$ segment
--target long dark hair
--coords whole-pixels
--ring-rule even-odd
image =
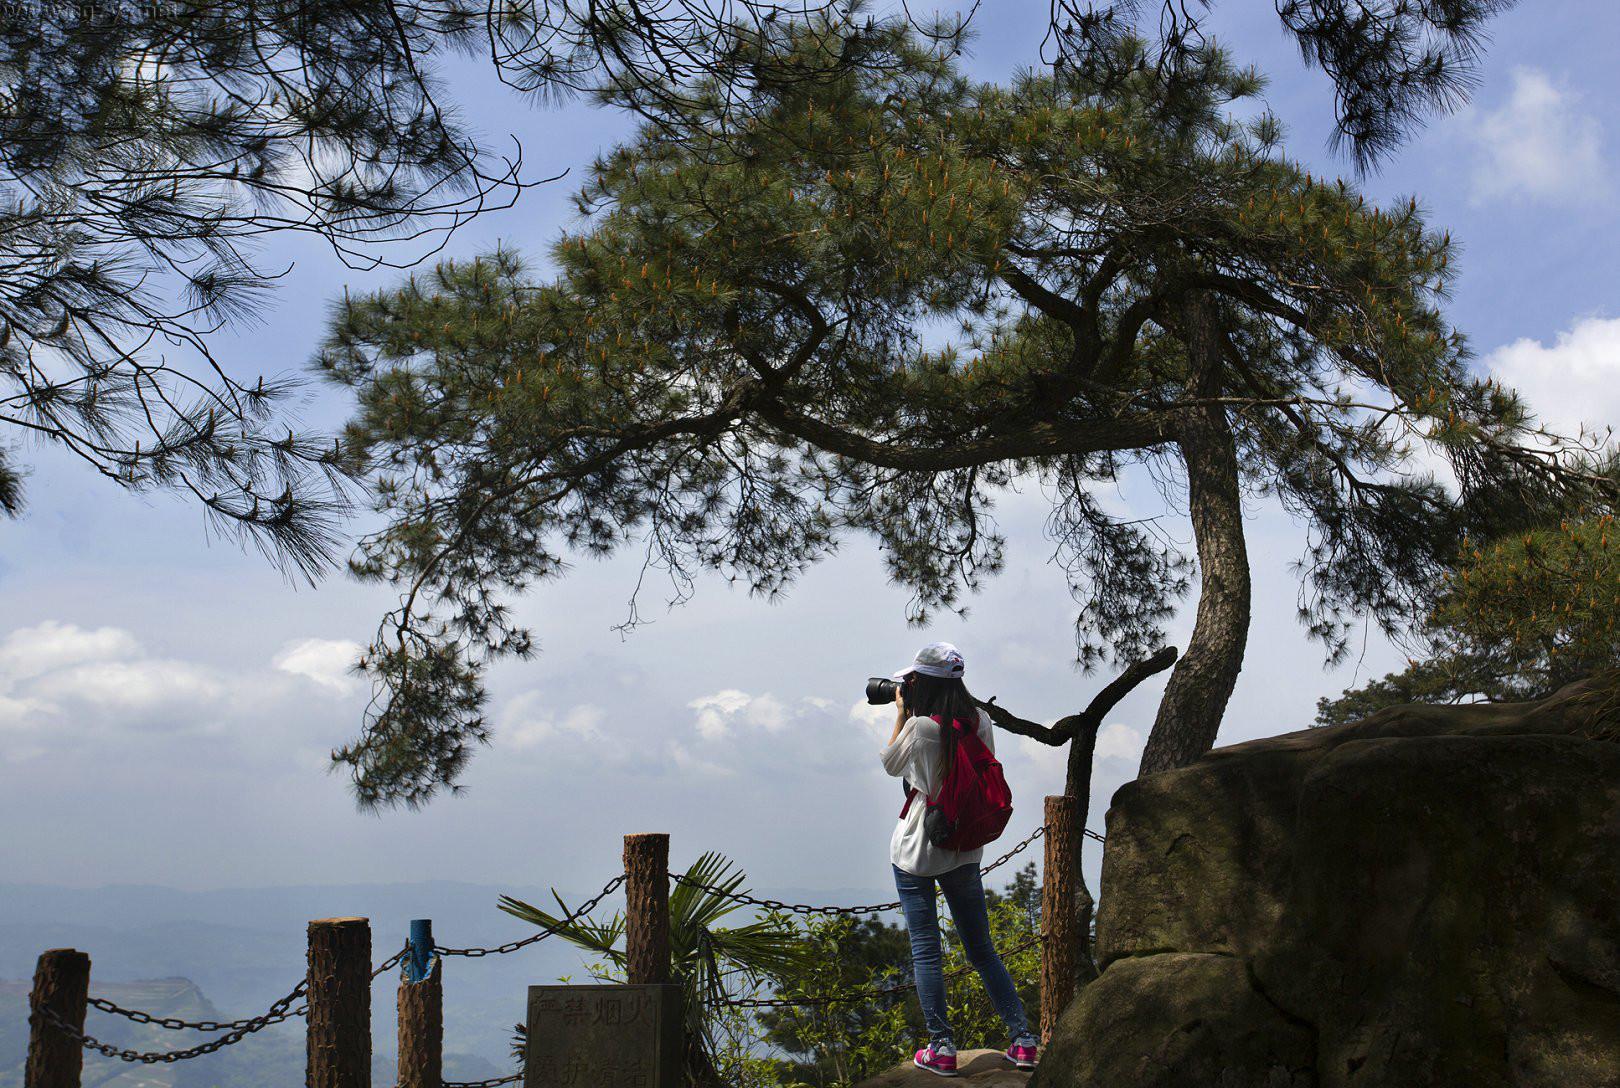
[[[960,678],[940,678],[912,672],[906,679],[903,692],[907,714],[913,717],[938,717],[944,727],[959,721],[964,731],[976,731],[979,724],[978,705]],[[947,773],[953,765],[958,735],[956,730],[942,727],[941,736],[944,752],[944,768]]]

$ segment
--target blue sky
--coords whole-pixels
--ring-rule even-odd
[[[874,545],[854,539],[774,605],[710,579],[693,602],[665,614],[654,584],[641,609],[655,621],[623,638],[615,630],[639,571],[636,554],[579,566],[518,604],[542,643],[536,661],[499,667],[493,678],[495,743],[473,760],[464,797],[438,799],[424,811],[359,815],[325,754],[355,732],[365,695],[343,670],[392,597],[336,576],[316,588],[292,586],[256,556],[206,537],[199,512],[171,498],[123,495],[53,451],[29,448],[28,513],[0,527],[0,854],[7,880],[87,886],[132,881],[196,888],[436,878],[594,888],[615,871],[622,833],[669,830],[677,861],[717,848],[744,864],[757,888],[882,889],[899,789],[877,767],[878,723],[856,706],[865,676],[898,668],[923,641],[947,638],[965,650],[971,687],[1044,721],[1082,707],[1108,675],[1081,676],[1071,665],[1073,607],[1040,533],[1046,505],[1037,491],[1006,498],[997,513],[1011,541],[1008,569],[971,602],[971,615],[919,631],[904,624],[905,593],[886,584]],[[1479,365],[1520,388],[1551,423],[1608,425],[1620,417],[1619,196],[1620,84],[1610,52],[1620,30],[1620,9],[1607,3],[1537,0],[1498,20],[1473,105],[1432,125],[1362,184],[1378,200],[1418,195],[1432,224],[1450,228],[1463,249],[1451,318],[1470,336]],[[1397,666],[1399,655],[1374,632],[1332,671],[1293,620],[1297,586],[1287,566],[1303,549],[1303,530],[1275,507],[1254,501],[1247,512],[1256,589],[1249,653],[1220,738],[1224,744],[1305,726],[1319,697]],[[314,244],[300,241],[266,252],[269,262],[296,261],[263,324],[221,342],[221,353],[240,374],[300,372],[321,337],[328,301],[344,288],[370,289],[398,275],[350,273]],[[1226,1],[1213,24],[1237,55],[1273,76],[1266,98],[1290,129],[1286,148],[1321,174],[1349,171],[1327,148],[1331,107],[1326,81],[1302,68],[1268,5]],[[581,166],[625,129],[622,119],[581,107],[532,111],[467,70],[453,82],[466,114],[485,132],[519,136],[534,177]],[[570,220],[573,178],[535,191],[457,236],[449,252],[470,255],[504,241],[543,266],[546,245]],[[1047,3],[998,0],[983,12],[968,64],[975,75],[996,79],[1033,60]],[[1162,684],[1148,684],[1115,710],[1102,734],[1092,824],[1100,828],[1108,795],[1132,774]],[[1037,820],[1040,796],[1061,788],[1061,755],[1004,735],[1002,746],[1018,808],[1010,833],[1020,836]],[[1118,500],[1186,542],[1186,522],[1139,479],[1124,481]],[[342,396],[315,386],[302,410],[314,424],[336,424],[346,411]],[[1185,646],[1191,598],[1169,639]]]

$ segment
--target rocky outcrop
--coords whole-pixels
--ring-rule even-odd
[[[1358,722],[1218,749],[1193,766],[1132,782],[1116,793],[1110,810],[1098,926],[1100,977],[1071,1004],[1032,1084],[1037,1088],[1145,1088],[1216,1085],[1234,1088],[1620,1088],[1620,744],[1615,741],[1613,688],[1586,680],[1538,702],[1450,707],[1397,706]]]

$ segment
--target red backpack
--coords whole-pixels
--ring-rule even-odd
[[[1011,793],[1000,763],[978,735],[977,722],[970,725],[956,719],[946,726],[936,714],[932,719],[956,733],[957,739],[951,764],[947,766],[937,795],[928,799],[924,820],[925,833],[933,846],[956,851],[972,850],[995,840],[1004,830],[1012,814]],[[913,801],[920,791],[912,787],[900,815],[904,819]]]

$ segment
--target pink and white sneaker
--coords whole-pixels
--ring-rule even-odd
[[[1021,1070],[1033,1070],[1037,1064],[1037,1055],[1038,1051],[1036,1045],[1021,1045],[1015,1042],[1003,1053],[1006,1059]]]
[[[941,1076],[954,1077],[958,1075],[956,1054],[953,1048],[946,1046],[935,1047],[931,1045],[915,1053],[914,1063],[917,1067]]]

